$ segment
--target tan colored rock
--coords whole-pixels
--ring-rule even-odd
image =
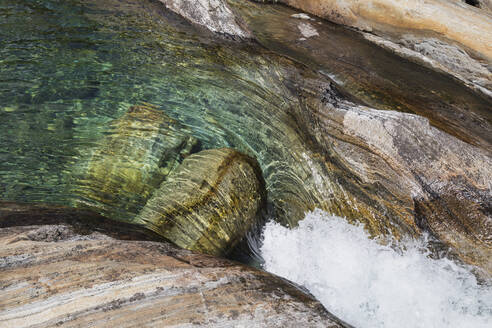
[[[281,1],[291,6],[341,24],[358,28],[367,31],[390,33],[405,31],[433,32],[447,39],[458,42],[492,60],[492,32],[492,17],[463,3],[444,0],[429,0],[425,1],[419,0],[373,0],[369,1],[349,0],[283,0]]]
[[[328,175],[328,180],[341,181],[354,199],[351,203],[353,207],[367,210],[360,220],[366,223],[372,232],[381,233],[380,225],[391,227],[391,220],[407,226],[409,232],[418,233],[425,230],[429,231],[454,250],[464,261],[480,266],[492,275],[492,213],[490,207],[492,203],[492,159],[489,152],[461,141],[429,125],[428,120],[419,116],[400,112],[376,110],[341,99],[333,87],[325,85],[324,97],[306,95],[306,105],[309,109],[297,113],[298,120],[324,151],[327,163],[335,168]],[[336,208],[327,208],[331,212],[336,212]]]
[[[329,20],[336,23],[356,28],[365,32],[369,32],[376,35],[366,35],[367,39],[401,56],[417,63],[451,75],[476,91],[483,93],[488,97],[492,97],[492,73],[488,68],[492,62],[492,14],[487,9],[491,1],[480,1],[479,6],[482,10],[459,0],[372,0],[368,1],[352,0],[280,0],[281,2],[293,7]]]
[[[0,214],[0,327],[5,328],[42,327],[199,327],[348,327],[325,310],[320,303],[301,291],[291,283],[263,271],[250,268],[238,263],[179,249],[165,242],[148,241],[145,233],[137,228],[123,223],[105,222],[103,218],[88,220],[88,214],[82,219],[70,209],[33,207],[3,204]]]
[[[265,188],[259,165],[254,159],[229,148],[205,150],[191,155],[184,160],[174,173],[169,176],[154,193],[152,197],[136,218],[133,223],[141,224],[161,235],[181,247],[199,252],[217,255],[226,253],[245,236],[246,232],[257,222],[260,212],[265,207]]]

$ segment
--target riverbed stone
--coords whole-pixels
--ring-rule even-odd
[[[430,125],[428,120],[416,115],[392,111],[377,110],[346,100],[331,83],[318,85],[321,91],[317,94],[304,94],[304,109],[296,114],[297,121],[316,143],[321,155],[330,169],[324,179],[337,186],[334,191],[339,194],[332,203],[326,203],[328,211],[346,217],[356,217],[359,211],[360,219],[374,235],[384,234],[385,229],[391,230],[394,237],[400,233],[418,236],[425,231],[429,232],[454,250],[466,262],[477,265],[492,275],[492,216],[491,203],[492,159],[489,151],[468,144]]]
[[[185,159],[173,174],[169,175],[149,200],[146,205],[136,218],[134,223],[141,224],[161,235],[181,247],[192,250],[215,255],[224,254],[243,238],[248,230],[256,223],[260,216],[260,212],[265,208],[266,192],[260,168],[256,160],[230,148],[221,148],[202,151],[191,155]]]
[[[180,249],[162,240],[155,234],[133,225],[108,220],[81,210],[41,205],[2,204],[0,210],[0,325],[5,328],[38,327],[191,327],[329,327],[333,328],[350,327],[325,310],[319,302],[292,283],[271,274],[231,261]],[[50,237],[61,231],[65,231],[55,240]]]
[[[74,201],[75,206],[90,208],[108,217],[128,221],[136,214],[153,192],[161,183],[198,144],[197,139],[190,135],[181,124],[168,116],[161,110],[149,105],[131,106],[124,115],[110,123],[109,132],[94,149],[89,150],[75,166],[73,170],[72,192],[77,196]]]
[[[492,16],[490,12],[491,1],[476,1],[475,7],[461,0],[430,0],[426,1],[414,0],[373,0],[369,1],[349,0],[276,0],[272,1],[256,0],[262,2],[280,2],[339,24],[356,28],[364,33],[369,41],[373,42],[403,57],[452,76],[463,82],[476,91],[492,98],[492,74],[487,68],[492,62],[492,34],[485,31],[492,31]]]

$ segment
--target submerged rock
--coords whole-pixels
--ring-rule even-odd
[[[182,125],[169,117],[162,111],[149,106],[133,106],[120,118],[113,121],[109,133],[100,143],[99,147],[93,151],[77,165],[74,171],[75,178],[72,184],[72,192],[79,196],[74,202],[77,206],[90,208],[108,217],[127,221],[131,219],[145,203],[152,193],[185,156],[189,155],[193,148],[197,144],[197,140],[186,132]]]
[[[241,239],[257,220],[265,204],[265,187],[259,166],[255,160],[232,149],[224,148],[201,151],[186,158],[173,174],[169,175],[165,182],[156,190],[134,222],[143,225],[183,248],[216,255],[226,253]]]
[[[161,2],[169,9],[193,23],[206,28],[212,32],[238,39],[252,39],[253,37],[251,33],[243,23],[236,17],[227,4],[225,0],[158,0]]]
[[[139,231],[137,227],[122,223],[108,223],[99,217],[91,221],[88,212],[81,218],[78,210],[9,204],[0,204],[0,320],[2,327],[118,327],[172,326],[177,327],[201,326],[242,327],[349,327],[325,310],[320,303],[291,283],[266,272],[247,267],[238,263],[180,249],[166,242],[155,242],[156,238]],[[56,241],[49,236],[58,235]]]

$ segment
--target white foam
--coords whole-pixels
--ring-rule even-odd
[[[297,228],[289,229],[272,222],[267,224],[263,233],[263,242],[260,251],[265,262],[264,267],[267,271],[277,274],[304,286],[331,312],[343,320],[359,328],[370,327],[426,328],[441,327],[471,328],[492,327],[492,288],[478,284],[473,274],[467,269],[447,259],[436,260],[429,258],[424,246],[425,241],[415,242],[407,242],[401,246],[402,250],[382,245],[369,237],[362,227],[348,224],[344,219],[329,215],[319,209],[306,215]]]

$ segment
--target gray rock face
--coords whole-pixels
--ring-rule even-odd
[[[185,18],[195,24],[202,26],[215,33],[216,33],[240,39],[252,39],[252,36],[244,24],[241,23],[228,6],[224,0],[158,0],[161,2],[169,9]]]
[[[96,148],[90,151],[74,168],[72,187],[72,192],[79,196],[74,202],[76,206],[89,208],[113,219],[128,220],[133,217],[160,184],[177,166],[182,158],[189,154],[198,141],[186,132],[182,125],[165,114],[162,110],[158,110],[149,106],[133,106],[120,118],[113,121],[110,126],[111,134],[104,138]]]
[[[290,283],[276,276],[233,262],[176,248],[169,243],[152,241],[159,237],[146,233],[137,227],[111,222],[66,208],[48,208],[3,204],[0,213],[0,327],[157,327],[189,327],[193,325],[203,327],[349,327],[326,311],[321,304]],[[12,226],[20,217],[24,218],[21,226]],[[49,237],[63,231],[55,241]]]

